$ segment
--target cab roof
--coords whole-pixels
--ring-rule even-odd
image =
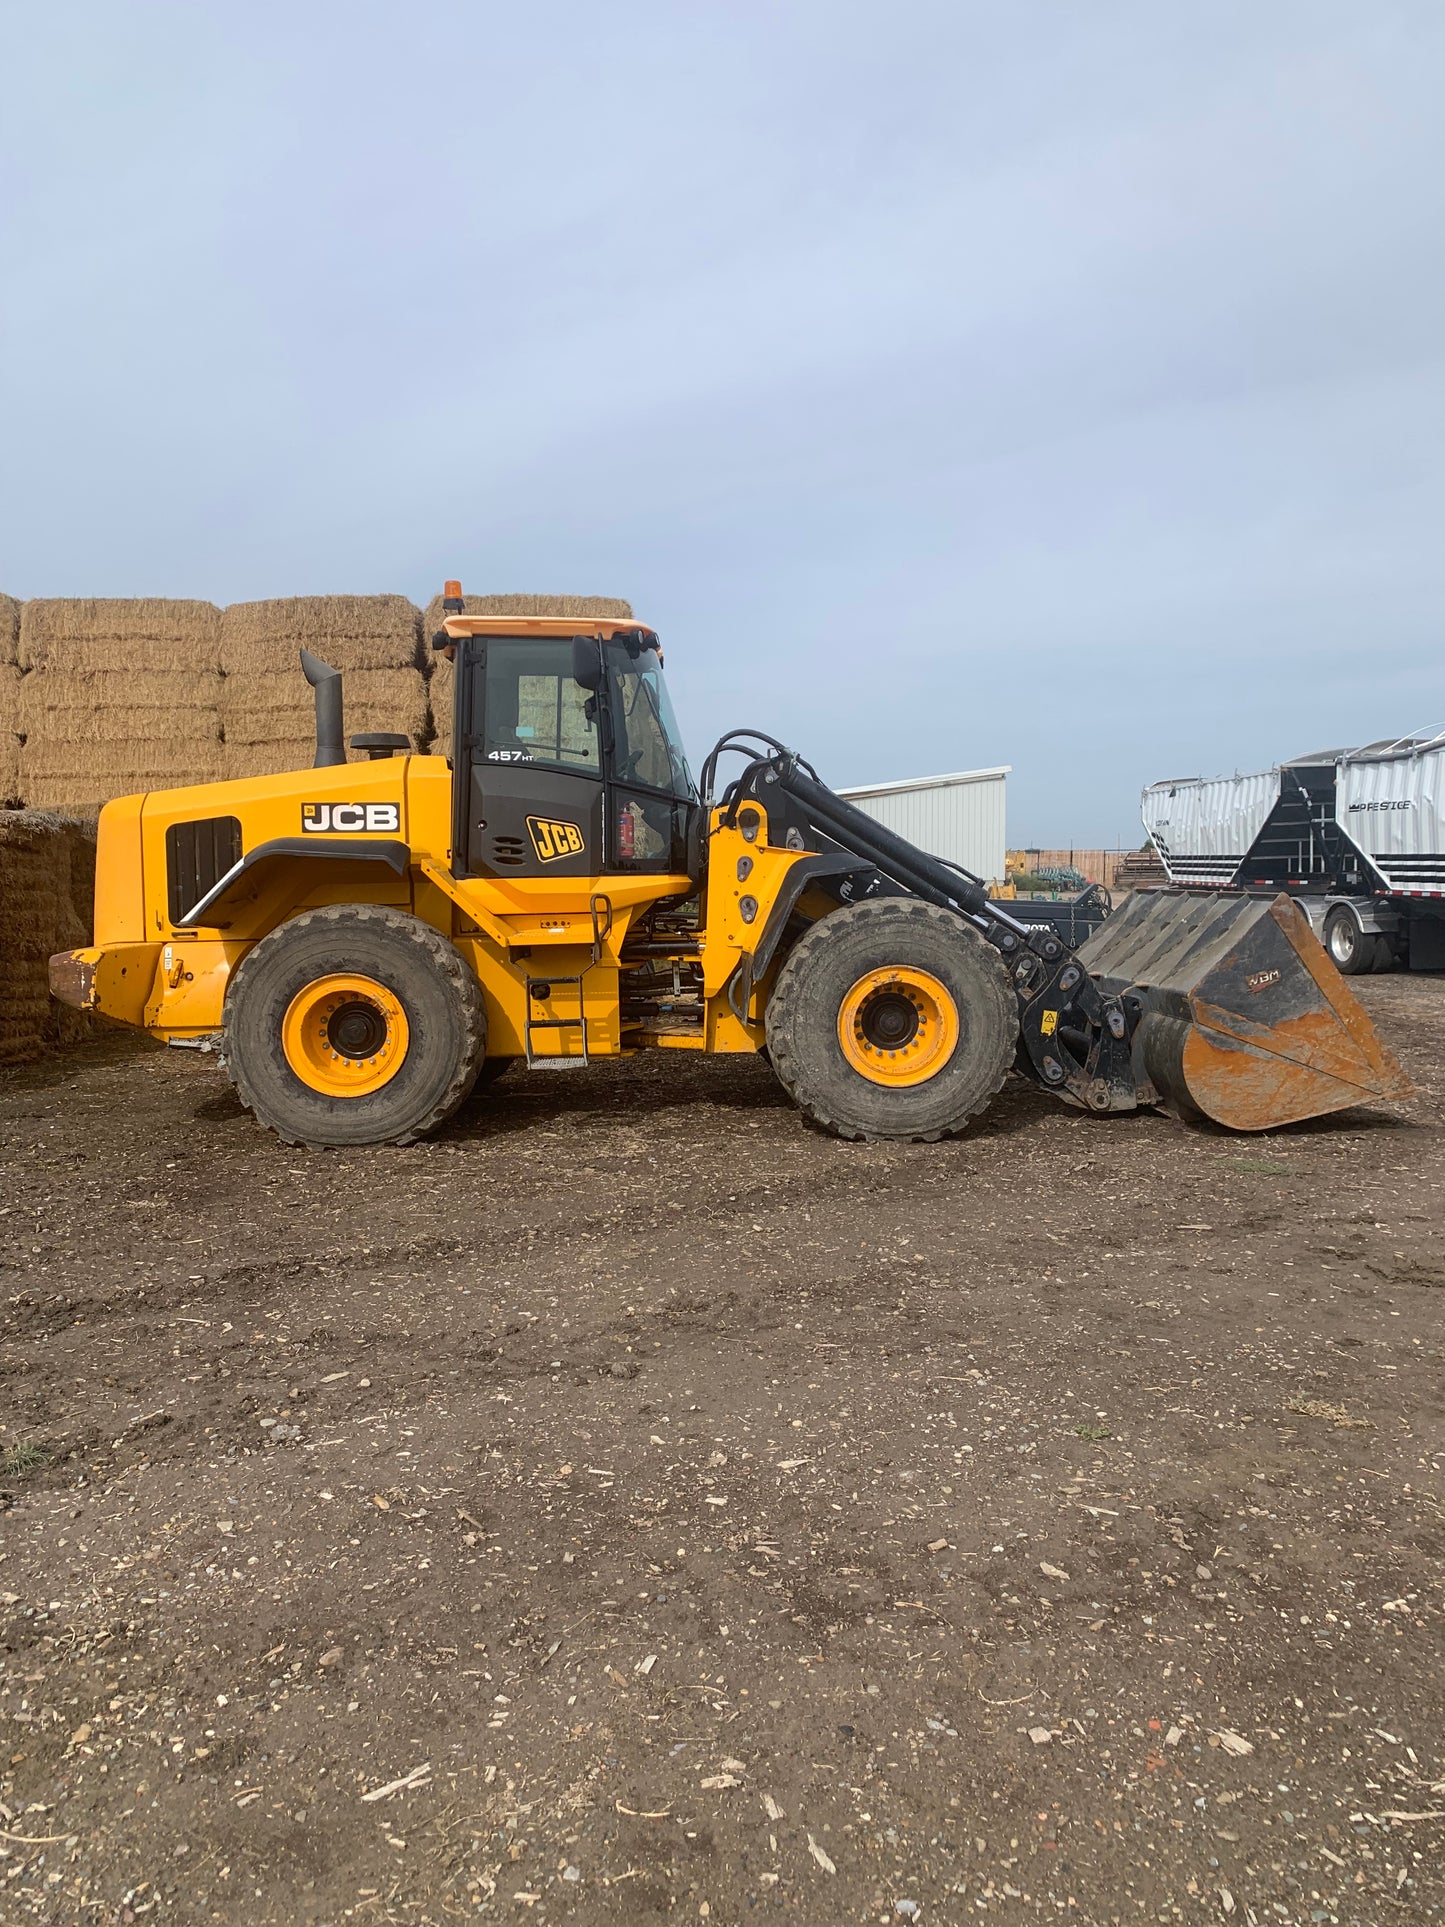
[[[475,635],[561,637],[585,634],[607,639],[619,635],[638,635],[656,644],[656,634],[648,626],[630,618],[562,617],[499,615],[463,615],[445,616],[442,626],[448,636],[458,640]]]

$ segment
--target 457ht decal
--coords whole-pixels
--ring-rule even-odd
[[[302,804],[302,833],[322,834],[375,833],[398,833],[400,828],[400,806],[396,803],[321,803]]]
[[[566,821],[535,816],[527,816],[527,826],[537,857],[543,862],[555,861],[585,853],[585,843],[581,830],[576,824]]]

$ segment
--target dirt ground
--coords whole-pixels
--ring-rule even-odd
[[[1,1464],[0,1921],[62,1923],[578,1922],[1170,1921],[1390,1923],[1445,1919],[1445,1674],[1442,1670],[1445,980],[1384,978],[1361,992],[1423,1088],[1418,1100],[1243,1141],[1148,1116],[1098,1123],[1013,1087],[969,1138],[940,1147],[848,1147],[809,1132],[760,1063],[661,1058],[502,1081],[434,1142],[410,1151],[297,1154],[259,1131],[209,1058],[116,1039],[0,1083]]]

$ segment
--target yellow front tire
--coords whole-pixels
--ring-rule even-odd
[[[912,964],[891,964],[865,970],[845,994],[838,1016],[839,1043],[847,1063],[869,1081],[890,1088],[909,1088],[926,1082],[949,1064],[960,1036],[959,1006],[951,989],[939,977]]]
[[[854,1139],[929,1141],[955,1134],[987,1106],[1013,1066],[1018,1034],[1017,1000],[1003,959],[975,927],[953,912],[914,899],[878,897],[840,909],[820,920],[799,939],[780,970],[765,1012],[766,1039],[776,1074],[807,1117],[836,1136]]]

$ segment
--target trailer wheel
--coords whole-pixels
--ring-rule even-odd
[[[1347,976],[1368,973],[1373,966],[1376,946],[1374,936],[1366,936],[1353,912],[1345,905],[1338,905],[1330,911],[1325,923],[1324,936],[1325,946],[1334,964],[1341,974]]]
[[[335,1147],[412,1143],[442,1122],[466,1097],[477,1078],[485,1047],[485,1013],[479,984],[454,946],[434,928],[403,912],[373,905],[337,905],[304,913],[276,928],[246,955],[229,986],[224,1019],[224,1055],[237,1093],[258,1118],[288,1143]]]
[[[1014,1060],[1018,1026],[1016,998],[1003,960],[974,927],[949,911],[912,899],[893,898],[854,904],[824,917],[797,942],[780,971],[766,1010],[766,1038],[774,1070],[806,1117],[827,1131],[848,1139],[931,1141],[960,1132],[999,1090]]]

